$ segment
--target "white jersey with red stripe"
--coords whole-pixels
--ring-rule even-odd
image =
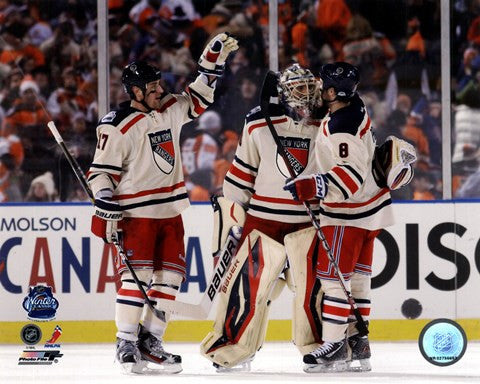
[[[289,192],[282,190],[286,180],[290,175],[283,159],[278,153],[276,145],[263,114],[257,106],[247,116],[241,139],[237,148],[234,160],[225,178],[223,189],[225,197],[238,203],[247,209],[248,214],[264,219],[288,223],[301,223],[308,222],[309,218],[302,203],[294,200]],[[285,114],[283,110],[279,105],[271,104],[270,109],[272,122],[281,141],[291,160],[291,164],[298,174],[310,174],[315,172],[315,156],[314,152],[315,138],[318,132],[320,120],[296,122]],[[312,204],[313,211],[318,212],[318,201]]]
[[[189,206],[182,167],[179,141],[181,128],[185,123],[199,116],[213,101],[213,88],[209,87],[198,78],[180,95],[169,94],[164,97],[160,108],[146,113],[130,107],[130,102],[122,103],[119,110],[108,113],[100,122],[97,128],[97,148],[87,177],[94,195],[100,190],[107,188],[114,191],[113,199],[121,205],[125,217],[159,218],[167,218],[176,216]]]
[[[325,116],[322,121],[316,144],[316,152],[321,174],[325,174],[328,180],[328,192],[325,198],[321,203],[321,225],[341,225],[358,227],[370,230],[381,229],[394,223],[392,203],[389,189],[378,187],[373,177],[372,170],[372,164],[375,148],[375,140],[372,130],[371,121],[366,108],[361,99],[356,94],[349,105]]]

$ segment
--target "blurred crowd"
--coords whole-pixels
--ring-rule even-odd
[[[96,143],[95,129],[98,119],[97,87],[96,0],[0,0],[0,202],[17,201],[88,201],[45,124],[50,120],[54,120],[68,147],[85,171],[92,159]],[[279,68],[283,69],[293,62],[298,62],[316,74],[324,63],[341,60],[357,65],[361,72],[360,94],[369,108],[379,143],[392,134],[414,143],[419,155],[412,184],[393,195],[397,199],[432,200],[442,198],[442,173],[440,0],[279,0]],[[227,64],[226,72],[217,85],[215,103],[200,119],[185,126],[181,138],[182,156],[188,190],[192,201],[208,201],[211,193],[221,193],[223,179],[231,163],[243,126],[245,114],[258,103],[261,84],[268,65],[268,0],[109,0],[110,102],[111,109],[127,98],[120,83],[123,66],[133,60],[146,60],[162,69],[164,88],[171,92],[180,92],[196,75],[197,61],[207,40],[218,32],[227,31],[239,38],[240,48]],[[452,99],[453,187],[454,197],[480,197],[480,161],[480,83],[480,0],[458,0],[452,2]]]

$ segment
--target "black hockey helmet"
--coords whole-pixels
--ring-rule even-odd
[[[122,76],[122,82],[125,92],[129,94],[131,98],[135,98],[131,87],[135,86],[139,87],[145,93],[147,83],[161,79],[161,71],[157,68],[145,62],[141,61],[134,61],[126,66],[123,71]]]
[[[319,75],[323,83],[323,89],[327,90],[332,87],[334,88],[339,99],[349,99],[355,95],[360,78],[358,68],[346,62],[334,62],[336,63],[326,64],[321,67]]]

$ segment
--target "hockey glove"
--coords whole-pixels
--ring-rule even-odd
[[[95,199],[95,212],[92,217],[91,230],[93,234],[103,239],[105,243],[111,243],[116,239],[118,239],[118,223],[123,217],[120,205],[111,199],[113,192],[108,189],[103,189],[96,194]]]
[[[217,60],[217,66],[224,66],[227,59],[230,54],[231,53],[237,50],[238,50],[239,46],[238,45],[238,41],[233,37],[229,35],[228,34],[226,39],[223,43],[223,48],[220,53]]]
[[[307,201],[315,198],[322,199],[325,197],[328,191],[328,182],[325,176],[321,174],[314,174],[312,175],[305,175],[299,176],[294,179],[287,179],[286,183],[283,189],[290,192],[292,195],[294,200],[303,201]]]
[[[206,46],[199,60],[199,72],[206,75],[217,76],[222,76],[224,69],[226,59],[230,53],[238,48],[238,41],[225,33],[221,33],[214,37]]]

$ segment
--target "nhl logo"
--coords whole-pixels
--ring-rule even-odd
[[[149,139],[152,150],[154,160],[157,166],[160,170],[166,174],[170,174],[174,168],[175,160],[175,153],[171,130],[168,129],[157,132],[148,134]]]
[[[310,145],[310,139],[306,138],[286,137],[279,137],[282,144],[287,157],[296,175],[298,175],[302,173],[307,165],[308,161]],[[277,167],[282,175],[287,178],[291,177],[289,172],[281,155],[278,152],[276,158]]]

